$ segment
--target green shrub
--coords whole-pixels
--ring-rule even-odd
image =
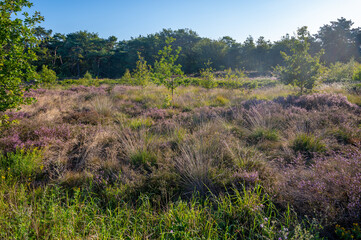
[[[133,83],[132,76],[129,70],[130,69],[126,69],[125,73],[124,74],[121,79],[120,79],[122,83],[129,83],[127,84]]]
[[[44,66],[43,64],[42,69],[39,73],[38,76],[41,82],[45,84],[52,84],[56,82],[57,78],[55,71],[54,71],[50,69],[45,65]]]
[[[300,152],[309,155],[313,153],[321,152],[325,152],[326,150],[326,146],[321,140],[310,134],[303,133],[298,135],[297,135],[292,144],[291,147],[295,152]]]
[[[140,52],[138,52],[138,60],[136,64],[136,68],[131,76],[129,72],[126,71],[125,76],[125,78],[130,78],[132,83],[132,84],[145,87],[144,86],[148,85],[151,79],[151,72],[152,70],[150,66],[148,66],[147,61],[144,60],[144,57],[141,56]]]
[[[361,66],[359,66],[354,72],[352,78],[354,81],[361,81]]]
[[[42,151],[35,149],[27,151],[23,149],[19,149],[14,153],[9,153],[5,156],[6,155],[0,155],[0,169],[2,178],[16,179],[23,180],[34,177],[41,172],[43,167],[42,162]]]
[[[352,227],[352,228],[347,229],[343,227],[339,226],[341,225],[336,225],[335,232],[339,238],[339,239],[346,240],[357,239],[361,239],[361,229],[358,223],[354,223]]]
[[[213,71],[214,70],[210,67],[211,63],[209,60],[205,65],[207,67],[200,70],[201,79],[202,79],[200,83],[201,86],[207,89],[209,89],[217,87],[217,82],[215,81],[215,77]]]
[[[89,72],[88,70],[84,75],[84,77],[83,78],[90,81],[94,78],[92,76]]]
[[[355,60],[351,60],[351,61],[347,63],[337,62],[333,64],[331,64],[329,68],[326,71],[323,77],[323,82],[329,83],[340,82],[348,81],[352,79],[355,71],[359,65]]]

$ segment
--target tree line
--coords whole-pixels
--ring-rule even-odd
[[[157,62],[159,51],[165,48],[167,38],[174,38],[173,47],[182,49],[176,62],[182,66],[182,70],[187,74],[199,73],[201,69],[205,67],[205,63],[210,63],[211,68],[218,71],[226,69],[243,69],[249,72],[255,72],[259,74],[268,74],[275,66],[285,64],[281,52],[290,54],[297,41],[297,36],[286,35],[274,43],[261,36],[256,40],[250,35],[242,44],[228,36],[223,37],[218,40],[200,37],[196,32],[189,29],[181,29],[177,30],[165,29],[158,33],[141,36],[127,40],[120,41],[114,36],[105,39],[100,37],[97,33],[92,33],[85,31],[79,31],[65,35],[48,30],[38,26],[35,30],[35,37],[41,42],[36,52],[38,59],[35,63],[39,72],[44,64],[56,72],[59,78],[82,78],[87,71],[91,73],[93,77],[104,78],[119,78],[123,76],[127,69],[131,71],[136,68],[139,55],[152,66]],[[316,34],[307,36],[310,54],[314,56],[323,49],[324,53],[319,60],[327,65],[337,62],[348,62],[351,58],[361,62],[361,27],[353,28],[353,21],[341,18],[322,26]]]

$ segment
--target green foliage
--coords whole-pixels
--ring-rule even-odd
[[[0,2],[0,86],[0,112],[3,112],[9,109],[18,108],[22,104],[27,104],[32,102],[32,99],[28,97],[24,97],[24,93],[30,89],[33,85],[23,83],[29,80],[33,80],[35,73],[34,68],[31,63],[37,58],[33,50],[37,43],[38,42],[34,35],[34,29],[35,25],[43,20],[37,11],[32,17],[27,12],[23,12],[24,18],[22,19],[15,17],[18,12],[22,12],[23,7],[31,7],[33,4],[26,0],[5,0]]]
[[[155,62],[154,67],[154,76],[156,84],[162,84],[168,88],[171,92],[173,96],[175,90],[179,85],[185,84],[183,76],[183,72],[180,64],[174,64],[178,59],[181,49],[180,47],[177,48],[174,54],[171,43],[175,41],[175,39],[169,36],[166,40],[166,45],[163,50],[159,50],[158,54],[160,59]]]
[[[254,143],[257,143],[265,140],[272,141],[277,141],[279,138],[278,132],[277,131],[273,129],[258,128],[254,130],[249,137],[249,140]]]
[[[304,153],[310,155],[311,153],[324,152],[326,151],[326,146],[321,140],[310,134],[307,134],[303,133],[298,135],[297,135],[292,144],[291,147],[295,152],[299,152]]]
[[[133,73],[132,79],[132,83],[135,85],[144,86],[148,85],[151,79],[151,71],[152,71],[151,67],[147,65],[147,61],[144,60],[144,57],[141,56],[140,52],[138,52],[138,60],[136,64],[136,68]],[[127,74],[127,73],[128,72],[124,73]]]
[[[205,68],[203,68],[200,70],[200,74],[202,79],[201,86],[207,89],[209,89],[217,87],[217,82],[215,81],[215,77],[213,72],[214,72],[213,68],[211,66],[212,63],[209,60],[206,64],[205,62]]]
[[[85,73],[83,78],[86,80],[91,81],[93,78],[90,72],[89,71],[85,71],[87,72]]]
[[[172,96],[168,94],[167,94],[164,99],[163,102],[162,106],[163,108],[167,108],[171,106],[172,100]]]
[[[41,83],[46,84],[54,84],[56,82],[57,78],[55,71],[48,69],[48,66],[44,65],[43,65],[42,69],[38,74],[39,78],[41,82]]]
[[[218,106],[224,106],[228,104],[230,102],[229,99],[228,99],[223,96],[217,95],[213,101],[214,104],[211,105]]]
[[[361,66],[360,66],[356,69],[355,70],[353,74],[352,79],[355,81],[361,81]]]
[[[338,225],[336,225],[335,233],[336,233],[340,240],[350,240],[357,239],[361,239],[361,229],[359,225],[359,223],[353,223],[353,224],[352,228],[347,229]]]
[[[153,124],[153,122],[151,118],[135,118],[137,119],[132,119],[129,124],[130,128],[134,130],[139,129],[143,127],[151,127]]]
[[[319,225],[302,222],[290,211],[278,210],[268,196],[262,192],[262,188],[258,186],[254,189],[239,191],[235,189],[234,194],[222,196],[215,199],[207,199],[203,200],[194,195],[189,201],[181,200],[170,202],[164,207],[154,207],[147,196],[142,195],[133,202],[127,203],[117,200],[117,196],[126,193],[129,189],[118,187],[107,187],[101,196],[90,189],[76,187],[72,189],[67,189],[55,185],[42,188],[29,188],[21,184],[10,186],[2,184],[0,190],[0,239],[41,239],[45,237],[53,239],[84,239],[95,238],[102,239],[146,239],[150,237],[154,239],[320,239],[317,233]],[[115,204],[106,204],[113,201]]]
[[[152,166],[156,164],[157,159],[155,155],[152,153],[146,150],[140,150],[136,152],[132,154],[131,153],[130,159],[131,163],[135,166],[138,167],[142,166],[146,168],[147,169]]]
[[[325,71],[325,74],[321,77],[323,78],[323,82],[331,83],[336,82],[341,82],[348,81],[352,79],[355,71],[360,64],[358,63],[353,59],[347,63],[338,62],[331,64],[329,68]]]
[[[236,69],[234,72],[231,68],[228,68],[225,72],[225,74],[224,78],[229,81],[233,81],[240,80],[246,78],[246,74],[244,70],[240,69]]]
[[[8,116],[5,114],[4,114],[0,116],[0,133],[1,135],[1,131],[6,129],[10,127],[13,124],[19,122],[16,120],[10,121]]]
[[[126,69],[125,73],[124,74],[121,79],[121,82],[127,83],[131,83],[133,82],[131,73],[130,73],[129,69]]]
[[[276,74],[280,77],[281,82],[287,85],[289,84],[294,85],[300,88],[300,92],[302,95],[305,89],[312,90],[315,85],[321,74],[322,66],[320,62],[320,58],[324,52],[322,50],[313,57],[309,52],[310,45],[309,40],[309,32],[307,31],[307,27],[303,27],[297,30],[298,35],[291,49],[292,55],[289,55],[284,52],[281,52],[283,58],[285,62],[285,66],[278,65],[275,69]]]
[[[2,178],[7,178],[10,182],[10,179],[21,180],[27,180],[34,177],[39,173],[40,173],[43,167],[42,162],[42,151],[36,149],[25,151],[27,150],[19,149],[14,153],[9,153],[5,156],[6,155],[0,155],[0,174]]]

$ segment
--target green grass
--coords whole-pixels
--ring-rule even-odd
[[[134,130],[142,128],[148,128],[152,126],[153,124],[153,123],[152,119],[148,118],[137,118],[135,119],[131,119],[129,124],[130,128]]]
[[[2,181],[0,192],[0,239],[87,239],[91,238],[102,239],[272,239],[289,237],[296,234],[302,229],[302,233],[317,239],[317,235],[313,235],[316,226],[298,222],[297,217],[287,209],[282,212],[278,211],[268,196],[263,194],[260,186],[252,190],[235,191],[235,194],[222,196],[215,199],[210,198],[204,199],[197,198],[195,194],[191,200],[179,200],[175,202],[169,202],[163,209],[152,205],[146,196],[141,196],[136,203],[128,203],[120,202],[112,206],[102,201],[102,197],[86,189],[75,188],[69,190],[55,185],[42,188],[35,188],[20,184],[8,185]]]
[[[279,136],[277,131],[273,129],[257,128],[250,134],[248,138],[249,138],[250,142],[255,143],[256,143],[267,140],[268,141],[275,141],[279,140]]]
[[[317,138],[311,134],[302,133],[297,135],[295,139],[293,141],[291,147],[295,152],[300,152],[308,155],[314,153],[325,152],[326,150],[326,145],[318,138]]]
[[[35,177],[41,172],[43,168],[42,161],[42,151],[35,149],[27,151],[23,149],[19,149],[14,153],[9,153],[6,155],[0,155],[0,175],[3,180],[13,181],[28,180]]]

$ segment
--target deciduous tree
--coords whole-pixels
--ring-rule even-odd
[[[24,93],[30,89],[32,85],[28,81],[33,79],[35,72],[32,63],[36,58],[36,56],[33,50],[38,42],[38,41],[34,34],[36,24],[42,21],[43,19],[39,12],[35,12],[31,17],[27,12],[23,12],[23,18],[18,18],[17,15],[25,7],[31,7],[33,4],[26,0],[4,0],[0,2],[0,112],[4,112],[9,109],[19,108],[20,105],[31,102],[31,98],[24,96]]]

